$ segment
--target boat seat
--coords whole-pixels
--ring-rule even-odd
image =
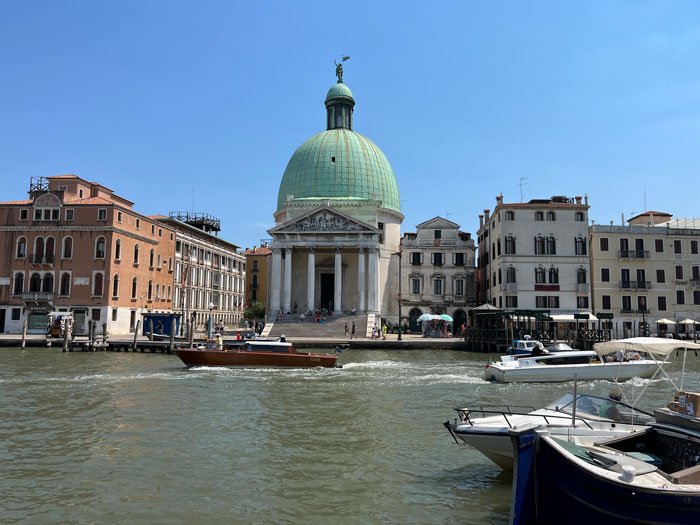
[[[671,480],[676,484],[696,484],[700,483],[700,465],[695,465],[695,466],[687,468],[683,470],[672,473],[670,475]]]

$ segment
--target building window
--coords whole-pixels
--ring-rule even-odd
[[[547,304],[548,304],[547,300],[547,296],[537,296],[535,297],[536,301],[536,308],[547,308]]]
[[[114,298],[118,298],[119,296],[119,275],[115,274],[113,278],[112,291],[112,297]]]
[[[122,211],[118,211],[117,214],[117,222],[121,223],[123,219],[123,215]]]
[[[540,236],[536,236],[538,237],[535,237],[535,254],[538,255],[543,255],[545,252],[545,241],[544,237]]]
[[[14,275],[13,291],[13,295],[21,295],[24,290],[24,274],[19,272]]]
[[[153,223],[151,226],[151,234],[154,235],[155,235],[155,226]]]
[[[152,248],[149,253],[149,268],[151,268],[151,270],[154,266],[154,249]]]
[[[693,293],[693,304],[696,305],[700,305],[700,291],[698,290],[694,290]]]
[[[458,296],[464,296],[464,280],[462,279],[456,279],[455,282],[455,295]]]
[[[577,280],[578,284],[583,284],[587,283],[587,272],[585,268],[579,268],[577,271]]]
[[[93,296],[98,297],[103,296],[103,273],[95,273],[93,280]]]
[[[548,255],[552,255],[556,254],[556,242],[555,237],[551,236],[546,239],[546,252]]]
[[[553,267],[552,266],[549,270],[549,283],[552,284],[557,284],[559,283],[558,274],[558,269]]]
[[[601,268],[601,281],[604,282],[610,282],[610,269],[606,268]]]
[[[134,265],[138,265],[139,263],[139,246],[137,243],[134,247],[133,262]]]
[[[115,242],[115,246],[114,257],[115,261],[120,261],[121,259],[121,241],[122,240],[118,239]]]
[[[588,309],[589,307],[589,298],[586,296],[581,296],[577,297],[577,308],[582,309]]]
[[[50,264],[54,262],[55,248],[55,239],[52,237],[48,237],[45,242],[45,261]]]
[[[62,258],[65,259],[71,259],[72,257],[73,245],[73,241],[71,237],[66,237],[63,239]]]
[[[441,230],[434,230],[434,239],[441,239]]]
[[[412,290],[412,294],[420,294],[421,292],[421,280],[418,278],[412,278],[411,281]]]
[[[664,250],[664,244],[662,239],[655,239],[654,243],[655,245],[655,252],[660,253],[662,253]]]
[[[683,267],[679,265],[675,266],[675,278],[679,280],[682,280],[683,278]]]
[[[602,298],[602,309],[605,310],[611,310],[611,296],[607,295],[603,295]]]
[[[698,254],[698,241],[696,240],[691,240],[691,254]]]
[[[506,307],[509,308],[517,308],[518,306],[518,297],[516,296],[506,296]]]
[[[148,301],[152,301],[153,297],[153,285],[152,280],[150,280],[148,281],[147,292],[147,299]]]
[[[464,253],[455,253],[454,256],[454,262],[455,266],[465,266],[465,260],[466,258]]]
[[[538,284],[543,284],[546,282],[545,277],[545,272],[544,268],[540,267],[539,267],[535,269],[535,283]]]
[[[680,240],[675,240],[674,243],[674,253],[677,254],[681,254],[682,252],[682,245]]]
[[[104,237],[98,237],[96,241],[95,248],[95,259],[104,259],[106,250],[106,242]]]
[[[578,255],[587,255],[587,250],[586,241],[584,238],[580,237],[576,237],[575,242],[575,254]]]
[[[516,281],[516,271],[514,267],[511,266],[506,269],[506,282],[509,283],[515,283]]]
[[[421,265],[422,261],[422,254],[418,252],[411,252],[411,264],[415,266],[417,266]]]
[[[27,246],[27,238],[22,236],[18,238],[17,242],[16,251],[16,258],[21,259],[26,258]]]
[[[656,279],[657,283],[665,283],[665,270],[661,269],[657,269],[656,272]]]
[[[625,312],[632,312],[631,300],[631,296],[623,296],[621,297],[622,303],[622,311]]]
[[[137,290],[138,281],[136,277],[135,276],[132,280],[131,293],[131,299],[133,300],[137,299],[137,295],[138,289]]]
[[[19,219],[20,221],[24,221],[28,220],[28,209],[20,209],[19,214]]]
[[[582,212],[576,212],[575,215],[575,221],[578,222],[584,222],[585,218],[584,213]]]
[[[70,273],[63,273],[61,277],[59,292],[59,296],[70,296]]]
[[[441,253],[433,253],[432,256],[433,261],[433,265],[438,266],[442,266],[443,264],[443,254]]]
[[[135,225],[136,229],[140,229],[141,222],[140,218],[136,218],[135,221]]]
[[[600,251],[608,251],[609,249],[609,245],[608,238],[605,238],[601,237],[599,242],[600,244]]]
[[[535,211],[535,221],[543,221],[544,219],[544,212],[540,211]]]
[[[116,308],[114,308],[110,311],[112,311],[112,322],[117,322],[118,318],[118,309]]]
[[[665,311],[667,310],[666,297],[664,296],[659,296],[657,299],[657,307],[659,311]]]
[[[442,278],[435,278],[433,282],[434,286],[434,295],[442,295],[443,293],[443,282]]]
[[[106,221],[107,217],[107,210],[105,209],[98,209],[97,220],[100,221]]]
[[[685,295],[684,290],[677,290],[676,293],[677,299],[676,301],[678,305],[684,305],[685,303]]]
[[[53,274],[49,273],[48,273],[44,275],[42,287],[42,291],[48,293],[53,293],[54,287],[54,281]]]
[[[505,220],[508,221],[513,221],[515,220],[515,216],[513,211],[506,211],[505,214]]]
[[[516,244],[515,237],[510,235],[508,235],[505,239],[505,254],[510,255],[516,254]]]
[[[12,308],[11,313],[11,320],[14,321],[19,321],[21,317],[21,308]]]
[[[33,273],[30,278],[29,285],[29,292],[40,292],[41,290],[41,276],[37,273]]]
[[[556,219],[556,217],[555,212],[551,211],[548,211],[546,215],[547,221],[555,221]]]

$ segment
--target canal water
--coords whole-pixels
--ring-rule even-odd
[[[572,384],[500,385],[483,381],[483,367],[489,356],[451,351],[345,351],[340,358],[343,369],[282,370],[278,369],[186,369],[174,355],[121,353],[64,353],[55,349],[0,349],[0,520],[4,523],[241,523],[368,524],[508,523],[511,479],[473,449],[455,445],[441,423],[454,417],[453,408],[470,402],[524,404],[539,407],[572,389]],[[641,408],[663,405],[672,393],[667,381],[632,380],[623,386],[629,396],[649,387]],[[700,390],[699,358],[691,354],[685,388]],[[612,383],[601,381],[579,384],[580,391],[607,394]]]

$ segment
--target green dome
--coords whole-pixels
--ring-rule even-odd
[[[326,97],[325,101],[327,102],[334,99],[348,99],[354,102],[354,98],[351,91],[349,87],[343,83],[335,83],[329,90]]]
[[[293,195],[295,199],[369,199],[381,201],[383,207],[400,212],[400,200],[397,182],[392,169],[385,155],[371,140],[347,128],[328,129],[315,135],[302,144],[293,154],[286,168],[279,188],[277,209],[280,210],[288,195]],[[350,90],[343,84],[335,84],[329,92],[329,97],[338,98],[341,92],[351,97]]]

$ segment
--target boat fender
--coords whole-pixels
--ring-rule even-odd
[[[634,481],[636,474],[636,470],[634,466],[628,465],[622,465],[622,473],[620,477],[621,481],[630,483]]]

